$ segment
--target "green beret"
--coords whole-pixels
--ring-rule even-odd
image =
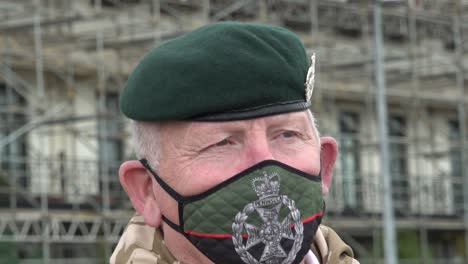
[[[147,53],[128,78],[120,98],[121,111],[130,119],[142,121],[185,120],[195,120],[216,121],[245,119],[303,110],[311,106],[306,94],[305,84],[308,73],[308,62],[304,46],[295,34],[286,29],[270,25],[235,22],[223,22],[209,24],[184,35],[166,42]]]

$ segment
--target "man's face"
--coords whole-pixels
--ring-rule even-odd
[[[242,171],[264,160],[273,159],[311,174],[316,175],[320,172],[320,143],[312,127],[312,122],[305,111],[240,121],[218,122],[167,122],[162,124],[160,130],[161,154],[158,175],[180,194],[184,196],[199,194],[209,189]],[[208,259],[180,234],[163,224],[164,237],[167,245],[176,258],[186,263],[209,263]],[[179,225],[177,203],[153,180],[152,190],[161,213],[175,223]]]

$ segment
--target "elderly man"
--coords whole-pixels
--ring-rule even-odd
[[[111,263],[296,263],[357,263],[350,248],[329,228],[319,225],[325,209],[323,195],[327,194],[332,178],[332,169],[337,153],[336,141],[328,137],[319,137],[314,118],[309,110],[314,78],[314,56],[310,68],[304,47],[298,38],[288,30],[274,26],[246,23],[225,22],[207,25],[176,39],[167,42],[149,52],[141,61],[129,78],[121,95],[121,111],[134,122],[134,142],[139,160],[127,161],[120,168],[120,181],[137,212],[130,222],[111,258]]]

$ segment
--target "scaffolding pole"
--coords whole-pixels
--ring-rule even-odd
[[[309,9],[311,20],[311,35],[314,36],[318,36],[319,30],[318,10],[318,1],[314,0],[311,0],[310,3],[310,11]]]
[[[210,11],[211,8],[210,3],[211,5],[210,0],[202,0],[202,10],[203,16],[205,23],[210,23],[211,20]]]
[[[384,56],[382,30],[381,13],[381,0],[374,0],[373,10],[374,16],[375,65],[376,89],[376,99],[378,115],[378,121],[380,144],[380,156],[383,187],[383,201],[384,207],[382,208],[383,212],[385,260],[385,264],[397,264],[398,262],[396,250],[396,240],[394,214],[392,196],[392,189],[389,168],[389,148],[388,139],[387,116],[387,106],[385,86],[385,75],[383,61]]]
[[[417,26],[414,7],[414,3],[410,1],[406,3],[406,6],[408,19],[407,23],[407,27],[409,39],[409,51],[411,63],[411,84],[412,96],[414,96],[410,109],[414,120],[420,120],[422,114],[419,110],[424,111],[421,108],[420,100],[417,96],[420,91],[420,87],[419,76],[417,70],[418,68],[417,55],[416,55],[418,46],[417,33]],[[420,244],[419,246],[421,259],[421,263],[428,263],[429,259],[429,251],[427,229],[424,225],[425,218],[419,216],[419,238]],[[416,137],[415,147],[416,153],[420,153],[421,151],[421,144],[419,140],[421,133],[419,124],[416,124],[415,129],[415,139]],[[415,153],[414,155],[416,171],[420,172],[420,161]],[[418,204],[422,204],[422,196],[420,191],[418,191]]]
[[[16,163],[13,169],[10,163],[8,167],[10,178],[9,176],[10,188],[10,208],[12,215],[16,214],[17,202],[17,192],[16,188],[17,176]],[[11,50],[10,35],[6,34],[4,41],[6,51],[3,56],[3,58],[6,67],[11,68],[12,61],[11,54]],[[13,102],[14,98],[13,89],[10,85],[9,82],[5,82],[5,86],[7,102]],[[12,161],[14,154],[13,150],[10,146],[9,148],[5,150],[5,155],[7,156],[7,160]],[[9,111],[6,118],[9,125],[13,124],[14,120],[14,116]],[[6,79],[12,80],[11,71],[7,71],[5,75]],[[2,149],[0,146],[0,162],[2,159]],[[8,12],[5,12],[5,16],[8,20],[9,17]]]
[[[467,157],[466,154],[466,124],[465,99],[464,83],[463,50],[463,42],[461,29],[460,12],[460,4],[459,0],[456,3],[453,18],[453,33],[455,48],[455,52],[454,63],[457,68],[456,75],[456,83],[459,96],[457,107],[460,138],[460,145],[461,149],[460,153],[461,157],[461,174],[463,178],[463,195],[464,203],[463,207],[464,212],[465,240],[465,259],[468,263],[468,172],[466,168]]]
[[[160,0],[152,0],[152,15],[153,23],[155,24],[159,24],[161,19],[161,11]]]
[[[36,95],[40,102],[43,102],[44,96],[45,98],[44,88],[43,55],[41,21],[41,13],[40,0],[35,0],[34,5],[35,10],[34,17],[34,28],[33,32],[34,42],[35,58],[36,80]],[[41,220],[43,228],[42,239],[42,260],[44,264],[48,264],[50,261],[50,234],[49,230],[50,226],[48,214],[48,177],[41,172],[39,177],[40,181],[40,193],[41,215]],[[42,143],[42,139],[39,139],[40,149],[43,149]],[[33,109],[32,116],[37,114]]]
[[[41,101],[44,97],[44,83],[43,66],[42,43],[41,19],[40,6],[40,2],[36,1],[35,5],[36,5],[35,9],[34,22],[34,44],[35,48],[36,78],[36,82],[37,94]]]
[[[104,255],[106,260],[110,259],[111,252],[109,236],[110,236],[110,230],[108,218],[110,215],[110,203],[109,180],[109,174],[110,170],[109,163],[109,159],[107,153],[107,149],[105,145],[109,137],[107,134],[107,117],[103,115],[106,111],[106,77],[104,57],[104,39],[102,26],[101,25],[97,27],[96,36],[97,69],[97,81],[98,97],[97,108],[102,117],[98,119],[97,129],[98,141],[98,145],[100,146],[99,155],[101,169],[102,202],[103,223],[104,237],[105,237],[104,244]],[[102,12],[102,0],[96,0],[94,8],[96,13],[99,14]],[[133,28],[131,34],[133,38]]]

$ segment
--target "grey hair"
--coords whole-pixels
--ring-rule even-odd
[[[146,158],[153,169],[153,170],[157,171],[159,167],[160,153],[160,122],[152,122],[132,121],[131,125],[132,139],[133,144],[135,153],[138,159]]]
[[[132,140],[134,147],[135,153],[138,159],[146,158],[153,169],[157,172],[159,168],[159,162],[161,154],[160,147],[160,122],[152,122],[132,121],[131,125],[132,129]],[[318,129],[317,121],[314,117],[313,113],[309,109],[307,112],[308,117],[311,122],[314,135],[319,143],[320,145],[320,135]]]

